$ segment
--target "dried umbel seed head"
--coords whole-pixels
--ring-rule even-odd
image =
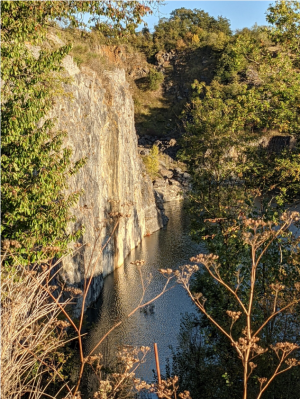
[[[290,223],[295,222],[300,220],[299,213],[300,212],[293,211],[291,212],[284,212],[281,217],[281,220],[285,222]]]
[[[290,358],[286,360],[285,363],[290,367],[294,367],[300,365],[300,361],[299,361],[295,358]]]
[[[298,291],[300,291],[300,282],[296,282],[294,285],[295,289]]]
[[[177,282],[184,285],[188,284],[189,281],[193,273],[194,273],[199,270],[199,267],[196,265],[185,265],[179,267],[179,270],[176,270],[174,273],[177,279]]]
[[[139,380],[141,379],[135,379],[135,381],[134,379],[135,389],[139,392],[143,390],[149,390],[151,387],[152,386],[144,381]]]
[[[161,274],[169,276],[173,274],[173,270],[169,268],[167,269],[161,269],[159,270]]]
[[[248,218],[247,220],[247,218],[243,220],[245,227],[248,227],[252,229],[256,229],[260,227],[265,227],[270,226],[270,222],[265,221],[262,219],[258,219]]]
[[[191,399],[190,392],[188,391],[183,391],[185,392],[181,393],[178,395],[180,399]]]
[[[204,297],[202,293],[194,293],[193,296],[196,302],[197,301],[199,304],[201,301],[201,305],[204,306],[204,305],[207,300],[208,299]]]
[[[210,262],[218,261],[219,257],[218,255],[211,254],[205,255],[207,254],[198,254],[197,256],[190,258],[191,263],[192,262],[206,264]]]
[[[247,338],[249,337],[240,337],[238,341],[239,342],[235,342],[234,346],[240,350],[242,352],[244,352],[250,348],[252,352],[254,352],[258,354],[261,354],[267,351],[269,349],[265,349],[257,345],[257,343],[260,339],[257,337],[253,337],[250,339]]]
[[[142,260],[138,260],[131,262],[129,263],[132,264],[139,266],[143,265],[145,262],[145,260],[141,259]]]
[[[228,310],[226,312],[228,316],[232,318],[234,322],[235,321],[239,319],[239,318],[242,313],[241,311],[236,312]]]
[[[285,289],[285,286],[283,284],[277,283],[275,284],[270,284],[270,287],[273,291],[278,292]]]
[[[253,363],[254,362],[249,362],[249,365],[251,369],[252,370],[257,367],[257,364]]]
[[[142,346],[139,348],[141,352],[145,355],[146,354],[150,351],[150,347],[146,346]]]
[[[258,378],[258,380],[261,386],[265,383],[267,382],[267,378],[263,377],[262,378]]]
[[[85,360],[86,363],[92,365],[94,365],[96,362],[99,363],[102,357],[102,355],[100,354],[96,355],[94,355],[88,356]]]
[[[275,352],[278,356],[278,352],[281,351],[285,353],[290,353],[294,350],[299,349],[299,346],[296,344],[287,342],[283,342],[281,343],[277,343],[273,346],[272,344],[271,347]]]
[[[8,250],[10,247],[10,241],[7,239],[6,239],[2,241],[2,249],[4,250]]]
[[[56,324],[57,327],[61,329],[64,329],[69,327],[70,325],[71,324],[67,321],[62,320],[58,320]]]
[[[193,293],[193,296],[195,300],[199,300],[202,296],[203,298],[203,294],[201,293]]]
[[[259,355],[260,355],[268,351],[268,348],[265,348],[265,349],[257,345],[253,348],[253,349],[256,354]]]

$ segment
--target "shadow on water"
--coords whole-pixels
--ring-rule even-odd
[[[161,291],[165,283],[165,278],[157,271],[162,268],[169,268],[176,269],[181,265],[189,263],[190,257],[204,251],[204,247],[192,242],[189,236],[189,221],[182,202],[165,203],[165,208],[169,221],[167,227],[143,239],[142,243],[126,258],[124,265],[105,278],[102,294],[94,308],[89,310],[88,318],[94,323],[86,342],[86,351],[91,350],[105,333],[117,322],[122,321],[121,325],[111,334],[99,348],[98,352],[102,353],[104,362],[108,365],[120,345],[151,346],[151,352],[147,358],[147,362],[138,369],[137,376],[149,381],[153,379],[152,371],[155,367],[153,351],[153,343],[157,342],[162,371],[164,372],[166,360],[170,355],[169,345],[176,346],[180,326],[181,314],[193,311],[193,305],[182,287],[178,285],[156,301],[153,313],[148,312],[148,314],[138,311],[127,320],[127,314],[138,305],[142,292],[139,273],[136,266],[129,263],[138,259],[145,259],[145,264],[141,267],[146,280],[152,274],[152,280],[145,298],[149,300]]]

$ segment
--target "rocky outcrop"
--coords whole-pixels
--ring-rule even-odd
[[[153,186],[156,194],[162,202],[168,202],[176,200],[181,200],[185,198],[190,189],[190,181],[191,177],[188,173],[184,172],[179,168],[172,169],[168,169],[162,168],[159,172],[161,178],[154,179]]]
[[[175,160],[176,158],[177,153],[180,147],[177,143],[176,139],[168,137],[164,137],[164,138],[153,135],[145,135],[138,138],[138,152],[142,155],[148,155],[153,145],[156,145],[161,153],[163,153]]]
[[[191,176],[187,173],[177,166],[176,156],[179,148],[177,142],[174,138],[166,137],[160,139],[156,136],[146,135],[138,138],[138,151],[141,156],[148,156],[150,153],[153,146],[157,146],[159,150],[159,158],[158,156],[159,166],[158,174],[153,182],[153,186],[156,194],[156,202],[161,203],[180,200],[184,199],[191,188]]]
[[[85,230],[79,242],[75,244],[75,253],[64,260],[61,278],[70,285],[81,287],[85,269],[87,277],[93,272],[92,284],[87,300],[87,305],[96,300],[101,291],[103,278],[117,267],[123,264],[125,258],[140,242],[144,236],[152,233],[162,227],[165,219],[160,202],[156,205],[152,183],[145,170],[137,151],[137,138],[134,125],[134,108],[124,70],[117,69],[113,71],[105,72],[100,76],[88,68],[79,69],[69,55],[64,61],[64,67],[74,81],[65,86],[67,95],[56,105],[52,116],[58,117],[58,128],[68,132],[66,145],[72,149],[74,162],[87,156],[86,165],[70,179],[68,191],[73,192],[83,189],[84,192],[74,210],[76,221],[75,225],[70,226],[70,230],[84,226]]]

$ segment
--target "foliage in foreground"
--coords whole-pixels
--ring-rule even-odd
[[[278,398],[284,398],[289,385],[289,398],[296,398],[300,382],[299,369],[283,375],[283,373],[300,364],[299,352],[295,352],[289,361],[289,355],[298,349],[300,320],[299,315],[300,291],[299,240],[290,230],[291,224],[299,221],[299,212],[287,212],[281,216],[281,221],[274,223],[265,217],[242,218],[233,230],[231,226],[225,231],[230,245],[229,250],[235,246],[239,248],[229,263],[225,253],[214,251],[214,254],[206,255],[201,254],[191,259],[193,263],[202,264],[204,270],[198,274],[196,279],[190,286],[190,279],[193,273],[198,270],[198,266],[184,266],[181,271],[176,272],[179,282],[185,287],[196,306],[207,317],[188,321],[190,328],[185,329],[187,338],[186,349],[194,336],[196,349],[191,355],[189,349],[181,351],[181,355],[175,354],[175,372],[182,371],[185,356],[192,356],[191,365],[200,377],[197,382],[195,378],[190,381],[184,379],[191,371],[188,366],[182,376],[184,388],[189,389],[193,383],[192,394],[200,393],[200,386],[211,398],[260,398],[265,392],[272,398],[275,392]],[[206,376],[210,369],[210,378],[216,378],[219,382],[212,393],[209,383],[206,387]],[[228,390],[222,382],[222,376],[227,380]],[[221,242],[216,235],[216,245]],[[202,362],[194,362],[195,357]],[[188,335],[190,331],[197,336]],[[239,363],[233,358],[239,357]]]
[[[85,276],[84,290],[64,286],[56,277],[61,266],[60,258],[56,263],[48,262],[33,264],[29,267],[18,263],[16,258],[14,268],[3,265],[7,256],[14,258],[16,251],[16,241],[4,240],[3,247],[1,285],[2,283],[1,304],[1,316],[3,324],[1,346],[1,363],[2,367],[1,394],[5,399],[31,398],[56,397],[79,399],[85,396],[80,392],[84,372],[97,378],[97,386],[93,397],[100,399],[134,398],[138,392],[150,391],[165,399],[173,399],[178,392],[178,377],[150,385],[135,377],[136,369],[143,363],[150,348],[146,347],[136,348],[129,346],[122,347],[115,357],[115,365],[113,370],[105,370],[102,363],[102,356],[97,349],[100,345],[122,322],[117,322],[98,342],[88,353],[84,355],[82,330],[84,315],[84,305],[94,274],[94,267],[89,277]],[[145,300],[146,290],[152,278],[145,279],[141,269],[144,260],[134,262],[139,271],[143,290],[139,303],[127,316],[129,318],[140,309],[150,304],[165,293],[169,288],[172,276],[167,277],[166,283],[161,292],[149,300]],[[82,296],[82,306],[79,321],[73,318],[71,308],[67,305]],[[79,365],[79,372],[74,385],[68,371],[72,365],[67,357],[72,357],[73,364]],[[67,343],[77,340],[79,351],[70,351]],[[189,393],[185,392],[177,396],[183,399],[190,399]],[[119,222],[118,217],[115,222],[115,226],[108,242],[112,239]],[[75,335],[69,340],[71,329]]]
[[[286,374],[280,374],[273,382],[274,364],[278,357],[288,352],[289,345],[277,347],[276,342],[296,344],[299,340],[299,305],[293,306],[284,314],[276,313],[296,288],[294,283],[299,281],[299,241],[288,231],[269,245],[266,240],[269,233],[261,223],[279,225],[284,211],[298,198],[300,190],[299,137],[300,129],[299,98],[300,89],[298,44],[299,40],[299,3],[278,1],[275,6],[270,7],[267,18],[274,26],[270,29],[256,27],[251,30],[245,29],[235,34],[221,56],[216,78],[209,87],[200,81],[193,84],[196,91],[191,106],[188,110],[183,158],[188,162],[194,183],[191,195],[190,209],[193,221],[192,236],[198,241],[204,241],[213,258],[201,258],[200,262],[207,268],[196,274],[190,291],[198,308],[210,317],[186,318],[181,334],[188,339],[184,349],[180,348],[174,355],[175,372],[181,375],[181,388],[191,390],[192,396],[218,398],[241,398],[244,390],[244,397],[255,398],[260,397],[297,398],[300,382],[298,369],[292,369]],[[235,293],[240,292],[242,303],[250,305],[250,297],[253,266],[257,270],[252,308],[253,327],[270,317],[271,322],[259,331],[259,345],[265,349],[273,345],[275,349],[261,354],[252,364],[246,365],[244,354],[239,353],[243,366],[237,360],[235,343],[244,342],[246,348],[251,337],[241,335],[247,318],[240,302],[237,307]],[[248,225],[248,238],[261,233],[261,251],[264,255],[257,264],[253,260],[253,245],[247,240],[245,227],[249,220],[257,221],[257,227]],[[272,146],[272,141],[285,141],[286,145]],[[234,343],[223,337],[232,332]],[[206,375],[209,381],[215,381],[214,390],[207,382]],[[207,300],[205,307],[201,302],[202,294]],[[222,332],[211,318],[224,328]],[[242,381],[248,381],[247,393]],[[210,282],[213,276],[220,285]],[[299,355],[295,354],[295,365],[299,360]],[[198,380],[192,377],[193,373],[200,376]],[[190,367],[187,360],[190,356],[192,360]],[[222,286],[224,280],[229,287]],[[200,296],[192,294],[200,291]]]

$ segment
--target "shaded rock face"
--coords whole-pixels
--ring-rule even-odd
[[[68,74],[73,77],[73,82],[65,87],[70,96],[66,96],[56,105],[52,116],[58,117],[58,128],[68,132],[66,146],[73,150],[73,161],[87,157],[86,165],[75,175],[71,177],[68,191],[73,192],[83,189],[84,192],[74,210],[77,222],[70,229],[84,226],[85,230],[79,244],[75,244],[76,253],[64,260],[61,276],[65,282],[73,286],[82,287],[83,283],[84,267],[88,277],[93,272],[93,278],[87,301],[87,305],[96,300],[101,291],[103,278],[117,267],[123,264],[125,258],[144,236],[152,233],[162,227],[166,219],[160,204],[156,205],[154,192],[151,180],[146,174],[143,164],[137,152],[137,138],[134,125],[134,106],[125,77],[124,69],[107,72],[100,77],[94,72],[87,68],[80,71],[69,55],[63,63]],[[81,306],[77,303],[77,312]],[[118,219],[117,214],[123,215]]]

